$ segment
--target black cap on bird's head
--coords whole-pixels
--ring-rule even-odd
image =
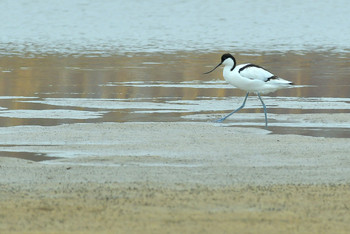
[[[227,59],[231,58],[234,62],[235,64],[235,59],[231,54],[227,53],[223,54],[221,57],[221,61],[216,67],[209,71],[202,74],[207,74],[212,72],[213,71],[218,67],[223,64],[223,62]]]
[[[221,63],[223,63],[226,59],[230,58],[234,60],[234,58],[231,54],[227,53],[225,55],[224,53],[221,57]]]

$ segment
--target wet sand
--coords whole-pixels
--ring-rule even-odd
[[[42,233],[53,232],[94,233],[98,232],[113,233],[214,233],[346,233],[350,231],[350,214],[348,205],[350,201],[350,166],[349,162],[350,138],[328,138],[291,135],[271,135],[268,131],[258,128],[240,128],[208,123],[88,123],[84,124],[67,124],[56,126],[18,126],[1,128],[2,156],[7,156],[4,150],[18,152],[34,152],[53,157],[67,157],[50,161],[36,162],[13,158],[0,157],[2,175],[0,179],[0,233]]]

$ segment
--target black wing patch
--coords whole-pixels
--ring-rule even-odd
[[[246,64],[246,65],[240,68],[238,72],[241,73],[247,71],[245,70],[249,71],[249,68],[254,68],[261,69],[261,71],[267,72],[264,74],[259,75],[259,77],[255,78],[251,78],[247,77],[245,78],[252,79],[259,79],[265,82],[267,82],[274,79],[278,79],[278,77],[274,75],[269,71],[262,67],[254,64]],[[255,77],[257,76],[255,75],[254,75]]]
[[[278,79],[278,77],[276,76],[272,76],[268,78],[267,78],[265,82],[267,82],[274,79]]]
[[[239,69],[239,73],[246,69],[246,68],[253,67],[260,68],[265,70],[267,70],[262,67],[254,64],[248,64],[244,66]]]

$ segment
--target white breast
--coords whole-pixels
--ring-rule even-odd
[[[283,88],[287,88],[287,86],[290,86],[291,82],[285,80],[281,78],[275,76],[270,72],[263,68],[252,64],[243,64],[236,66],[231,72],[231,68],[227,66],[224,67],[223,75],[226,81],[232,85],[238,88],[249,92],[262,93],[269,93],[277,90]]]

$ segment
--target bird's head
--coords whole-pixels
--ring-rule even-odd
[[[209,71],[204,73],[204,74],[208,74],[215,70],[217,68],[221,65],[223,64],[224,65],[232,65],[232,67],[234,66],[236,62],[234,57],[230,54],[228,53],[221,55],[221,61],[216,67]]]

